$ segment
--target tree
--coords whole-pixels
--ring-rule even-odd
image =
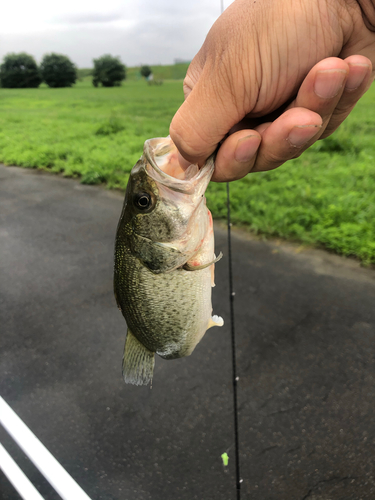
[[[51,53],[44,56],[40,67],[41,75],[46,84],[50,87],[56,88],[59,87],[70,87],[77,81],[77,71],[76,67],[67,56],[59,54]]]
[[[21,53],[10,53],[5,56],[0,67],[0,82],[2,87],[7,88],[37,88],[42,81],[38,67],[33,57],[25,52]]]
[[[140,70],[141,75],[146,78],[148,78],[152,73],[151,67],[147,65],[143,65]]]
[[[126,78],[126,66],[122,64],[119,57],[114,57],[108,54],[106,54],[97,59],[94,59],[93,84],[96,88],[100,84],[106,87],[120,86],[122,81]]]

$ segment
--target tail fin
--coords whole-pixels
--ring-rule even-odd
[[[154,367],[155,353],[147,349],[132,333],[128,328],[128,330],[125,345],[123,361],[123,367],[122,371],[125,382],[136,385],[146,385],[153,380],[152,379]]]

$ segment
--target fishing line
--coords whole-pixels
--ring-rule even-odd
[[[235,293],[233,289],[232,257],[231,238],[231,229],[230,198],[230,191],[229,182],[227,182],[227,216],[228,238],[228,260],[229,282],[230,311],[231,329],[232,364],[233,403],[234,417],[235,452],[236,484],[237,496],[237,500],[240,500],[241,494],[241,486],[242,480],[240,476],[239,441],[238,418],[237,389],[237,385],[238,379],[237,375],[236,356],[235,331],[234,310],[234,303]]]

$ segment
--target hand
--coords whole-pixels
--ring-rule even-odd
[[[375,61],[375,34],[365,26],[358,3],[330,0],[270,0],[266,1],[236,0],[215,23],[201,49],[190,65],[184,84],[185,101],[172,120],[170,133],[186,163],[202,163],[221,144],[217,154],[214,180],[223,181],[239,179],[251,171],[270,170],[299,155],[317,140],[328,136],[341,124],[370,85],[374,77],[371,61]]]

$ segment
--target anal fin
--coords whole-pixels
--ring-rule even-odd
[[[155,353],[149,350],[134,336],[132,332],[128,329],[125,344],[122,373],[126,383],[137,385],[146,385],[152,381],[155,359]]]
[[[215,326],[219,326],[219,327],[224,325],[224,321],[222,317],[215,315],[210,318],[209,323],[207,329],[208,329]]]

